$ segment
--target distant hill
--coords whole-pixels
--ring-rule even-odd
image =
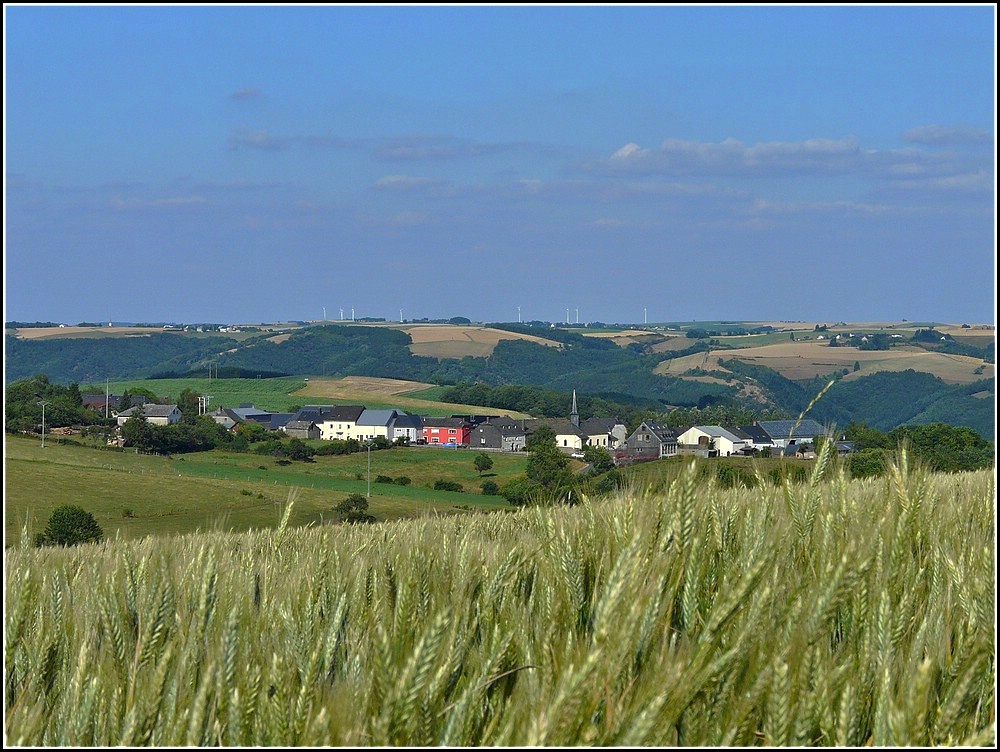
[[[5,336],[6,382],[44,373],[55,383],[98,383],[104,381],[203,374],[210,363],[219,376],[273,375],[386,377],[442,385],[482,382],[489,385],[524,384],[560,391],[651,400],[663,406],[703,407],[715,404],[738,404],[754,410],[782,411],[796,417],[834,375],[839,380],[814,407],[810,417],[843,426],[855,419],[885,432],[905,423],[941,422],[972,427],[984,437],[994,439],[994,379],[981,377],[973,383],[948,383],[935,375],[914,370],[857,372],[831,366],[829,373],[793,381],[758,361],[736,360],[745,350],[702,339],[689,339],[684,348],[660,349],[636,341],[623,347],[608,337],[588,337],[560,327],[546,330],[516,325],[494,325],[493,330],[457,325],[454,339],[446,332],[435,332],[436,342],[470,342],[473,349],[486,347],[489,356],[444,357],[444,352],[458,353],[457,344],[437,348],[437,357],[415,354],[411,334],[390,326],[320,325],[304,327],[275,337],[272,331],[238,339],[221,334],[151,333],[141,337],[31,340]],[[673,362],[698,364],[673,370],[664,366]],[[501,328],[516,338],[504,339],[495,331]],[[933,362],[914,358],[905,363]]]

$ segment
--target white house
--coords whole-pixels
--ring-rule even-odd
[[[679,445],[700,450],[717,450],[719,456],[728,456],[738,454],[745,448],[749,446],[750,442],[719,426],[694,426],[680,434],[677,439]]]
[[[181,412],[176,404],[162,405],[146,403],[148,404],[133,407],[118,413],[117,418],[118,426],[123,426],[127,420],[138,412],[142,413],[151,425],[165,426],[179,423],[181,419]]]

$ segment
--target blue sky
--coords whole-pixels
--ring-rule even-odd
[[[696,319],[995,322],[996,13],[994,6],[474,7],[224,6],[38,7],[5,5],[5,320],[252,323],[349,315],[412,319],[461,316],[488,321],[532,320],[634,322]]]

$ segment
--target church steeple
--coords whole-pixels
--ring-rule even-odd
[[[572,408],[570,416],[570,419],[574,426],[579,427],[579,416],[577,406],[577,401],[575,389],[573,391],[572,404]]]

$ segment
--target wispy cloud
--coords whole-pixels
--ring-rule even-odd
[[[265,130],[244,130],[232,135],[229,140],[230,149],[237,150],[244,148],[265,151],[280,151],[289,148],[291,140],[287,137],[274,135]]]
[[[903,134],[903,138],[906,142],[932,146],[944,145],[949,146],[983,145],[993,143],[995,139],[993,134],[986,129],[967,127],[952,127],[936,125],[930,125],[910,129]]]
[[[229,95],[229,99],[236,101],[247,101],[261,98],[262,94],[257,88],[251,87],[239,89]]]
[[[498,144],[482,143],[446,136],[412,136],[408,137],[385,139],[377,143],[374,150],[375,157],[391,161],[436,160],[476,157],[495,154],[520,148],[518,144]]]
[[[671,139],[654,148],[644,148],[634,143],[628,143],[616,151],[607,159],[586,168],[591,174],[620,177],[643,177],[658,179],[673,177],[691,179],[853,176],[892,181],[934,181],[942,187],[965,182],[960,176],[987,171],[980,161],[970,161],[969,157],[913,146],[897,149],[864,149],[857,139],[813,139],[795,142],[770,142],[748,145],[731,138],[718,143]],[[959,137],[953,128],[947,133],[941,132],[936,135],[926,130],[911,140],[938,138],[938,144]],[[968,142],[981,137],[970,131],[963,136]]]
[[[196,205],[206,204],[207,200],[204,196],[196,195],[180,196],[152,199],[146,199],[134,197],[124,197],[118,196],[114,197],[109,201],[113,209],[121,211]]]

